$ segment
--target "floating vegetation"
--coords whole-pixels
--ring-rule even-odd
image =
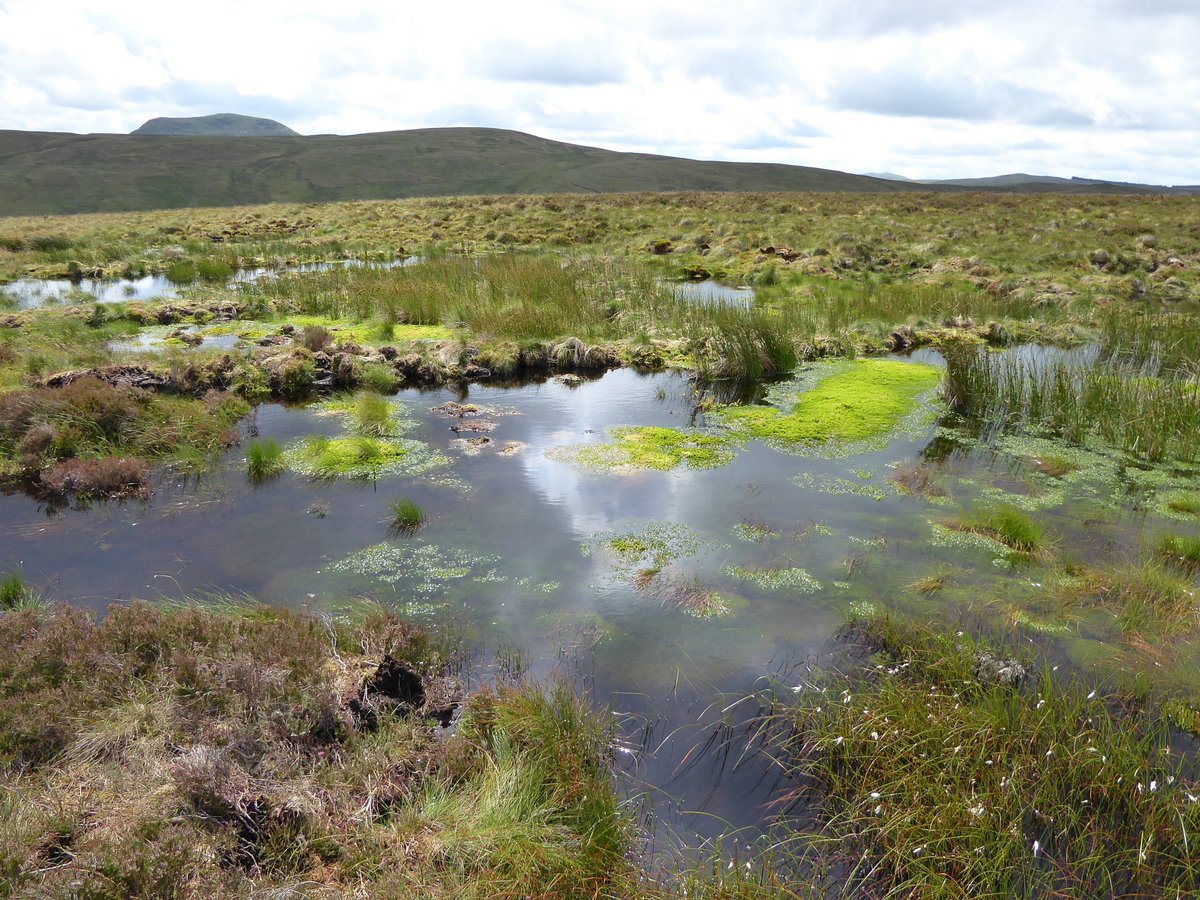
[[[874,535],[868,538],[851,535],[847,537],[849,542],[865,548],[878,548],[886,546],[888,542],[887,538],[882,535]]]
[[[732,531],[735,537],[740,540],[753,543],[760,543],[777,536],[779,532],[767,524],[743,519],[742,521],[734,525]]]
[[[426,597],[440,595],[449,590],[452,581],[466,577],[479,568],[500,562],[499,557],[474,555],[458,549],[422,543],[382,543],[368,547],[326,567],[325,572],[353,574],[393,585],[404,581],[404,590]]]
[[[1200,492],[1185,490],[1172,490],[1162,492],[1156,497],[1155,512],[1163,517],[1189,521],[1193,521],[1200,518]]]
[[[681,524],[670,522],[653,522],[638,531],[597,535],[594,540],[616,559],[617,569],[626,577],[638,578],[640,572],[656,574],[666,566],[678,559],[695,555],[703,545],[703,541],[695,531]]]
[[[288,467],[300,474],[315,478],[329,479],[341,477],[353,479],[376,479],[386,475],[417,475],[447,465],[448,459],[419,441],[403,439],[384,439],[362,436],[332,438],[318,434],[292,445],[284,452],[284,461]]]
[[[1025,610],[1014,608],[1010,612],[1009,617],[1013,625],[1021,629],[1037,634],[1059,637],[1064,637],[1073,633],[1073,628],[1066,623],[1051,621],[1034,617]]]
[[[994,539],[1008,548],[1021,554],[1035,555],[1046,550],[1046,540],[1043,527],[1021,510],[1011,505],[1003,505],[973,511],[950,524],[952,528]]]
[[[693,469],[709,469],[727,465],[734,455],[730,436],[652,426],[626,426],[610,430],[611,442],[602,444],[587,444],[555,448],[546,454],[551,458],[572,462],[589,469],[621,473],[645,469],[667,471],[684,464]]]
[[[879,447],[918,410],[918,399],[938,385],[942,371],[934,366],[890,360],[870,359],[828,364],[819,368],[817,374],[793,383],[785,394],[769,397],[773,405],[726,407],[719,414],[726,423],[752,436],[791,446],[836,445],[849,454]]]
[[[664,605],[672,606],[696,618],[703,619],[726,617],[732,613],[734,602],[729,596],[701,582],[699,578],[694,578],[687,581],[668,583],[661,590]]]
[[[879,502],[885,499],[892,494],[882,486],[868,482],[824,476],[820,476],[810,472],[805,472],[791,479],[794,483],[802,487],[810,488],[826,494],[837,496],[863,496]]]
[[[794,534],[794,539],[798,541],[804,541],[816,536],[829,536],[833,534],[833,529],[823,522],[816,522],[797,530]]]
[[[791,590],[803,593],[814,593],[822,588],[820,583],[805,570],[797,567],[785,568],[764,568],[748,569],[738,565],[726,565],[721,570],[727,576],[751,582],[766,590]]]
[[[959,549],[975,550],[987,553],[996,558],[1007,559],[1011,551],[1009,547],[992,537],[984,534],[956,529],[941,523],[929,521],[932,534],[930,542],[932,546]]]

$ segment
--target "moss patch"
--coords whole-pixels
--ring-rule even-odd
[[[722,416],[726,422],[756,437],[792,444],[810,445],[831,443],[852,444],[885,436],[913,411],[918,397],[937,385],[942,372],[934,366],[873,359],[841,364],[798,397],[790,411],[785,412],[774,406],[731,407],[723,411]]]
[[[617,472],[644,470],[668,471],[684,464],[693,469],[709,469],[726,465],[734,457],[730,439],[725,436],[653,426],[627,426],[614,429],[609,433],[613,439],[610,443],[554,448],[548,455],[554,458],[575,463],[589,469]]]
[[[356,479],[376,478],[386,475],[416,475],[448,464],[448,459],[421,442],[401,439],[389,440],[365,436],[331,438],[317,435],[292,445],[285,451],[284,462],[293,471],[310,477],[323,478],[342,477]]]

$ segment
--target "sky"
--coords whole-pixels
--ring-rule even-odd
[[[1200,184],[1200,0],[636,0],[533,2],[414,2],[210,0],[193,4],[115,0],[0,0],[0,129],[125,133],[150,118],[231,112],[273,118],[304,134],[344,134],[439,126],[505,127],[578,144],[704,159],[778,162],[858,172],[891,172],[914,178],[970,177],[1022,172],[1167,184]]]

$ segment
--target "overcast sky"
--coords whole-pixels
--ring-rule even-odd
[[[670,0],[377,2],[314,0],[173,3],[160,0],[0,0],[0,129],[126,133],[152,117],[233,112],[275,118],[302,133],[353,133],[433,126],[472,125],[510,128],[573,143],[699,158],[795,163],[858,172],[892,171],[911,177],[981,176],[1017,171],[1163,183],[1200,183],[1200,0]]]

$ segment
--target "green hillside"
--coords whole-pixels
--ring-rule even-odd
[[[436,128],[346,136],[239,137],[132,135],[93,135],[0,131],[0,215],[29,215],[288,202],[379,199],[445,195],[671,191],[907,191],[920,187],[823,169],[775,164],[712,162],[604,150],[553,141],[514,131],[479,128]]]

